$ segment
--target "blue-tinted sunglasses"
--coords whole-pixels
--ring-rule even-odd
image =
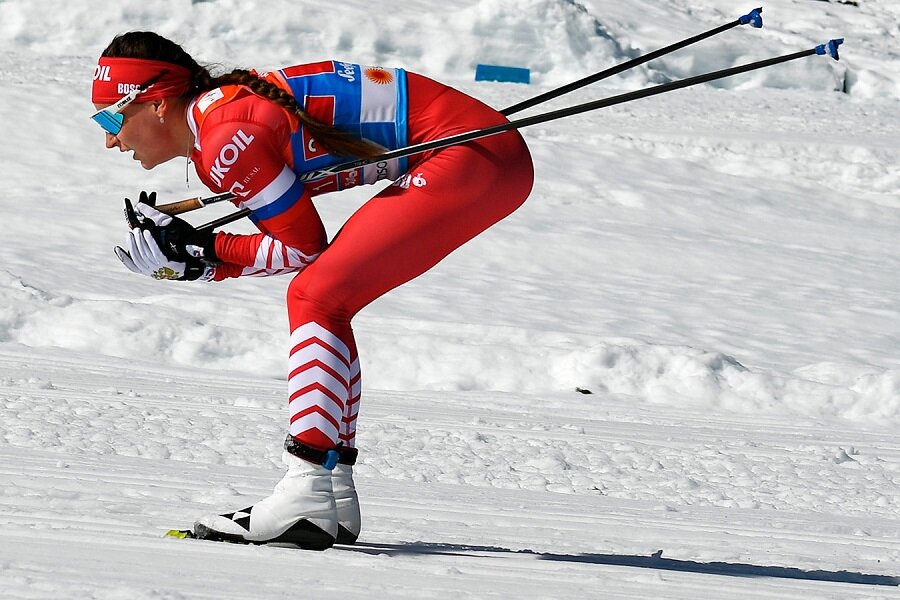
[[[114,104],[105,108],[101,109],[92,115],[91,119],[97,123],[107,132],[113,135],[118,135],[120,132],[124,123],[124,115],[120,112],[138,97],[145,89],[138,88],[122,98]]]
[[[90,117],[107,132],[113,135],[118,135],[123,127],[124,121],[124,116],[121,111],[130,104],[135,101],[140,94],[146,91],[159,79],[166,73],[164,71],[146,83],[140,86],[113,104],[97,111]]]

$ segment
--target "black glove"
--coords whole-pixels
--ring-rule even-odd
[[[116,255],[125,266],[133,272],[150,276],[156,279],[182,280],[211,279],[214,275],[214,267],[198,258],[189,257],[187,261],[172,260],[165,255],[158,243],[159,229],[148,218],[147,223],[128,232],[124,248],[119,246],[115,248]]]
[[[133,207],[130,199],[125,198],[125,213],[127,223],[130,229],[139,228],[150,231],[165,256],[171,260],[187,263],[198,260],[211,265],[216,265],[219,261],[215,253],[215,233],[211,231],[199,231],[182,219],[165,214],[155,208],[156,192],[149,193],[141,191],[138,205]]]

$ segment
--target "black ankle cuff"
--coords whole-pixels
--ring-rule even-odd
[[[284,445],[284,449],[289,453],[298,458],[317,464],[324,466],[330,470],[337,464],[352,466],[356,463],[358,452],[357,448],[345,447],[340,443],[334,450],[323,451],[304,444],[289,434],[286,438]]]

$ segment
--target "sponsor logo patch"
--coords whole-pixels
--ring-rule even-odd
[[[209,177],[219,186],[221,186],[224,175],[230,171],[230,166],[234,164],[238,159],[242,151],[246,149],[253,141],[255,137],[251,135],[248,136],[243,130],[239,129],[230,142],[225,144],[221,149],[217,157],[209,171]]]
[[[99,65],[95,67],[94,72],[93,79],[100,81],[111,81],[110,74],[110,65],[105,65],[103,66]]]
[[[388,71],[380,67],[372,67],[364,69],[364,74],[366,78],[375,83],[381,85],[387,85],[393,82],[394,76]]]
[[[140,88],[140,84],[118,83],[117,86],[117,93],[124,96]]]
[[[419,171],[416,175],[406,174],[402,176],[392,183],[392,186],[399,187],[403,189],[408,189],[411,185],[415,187],[424,187],[428,184],[423,173]]]
[[[336,72],[338,75],[346,80],[351,83],[356,81],[356,65],[349,63],[339,62],[338,65],[344,70]]]
[[[206,93],[197,102],[197,107],[201,114],[205,112],[214,102],[224,97],[224,95],[221,89],[217,88]]]

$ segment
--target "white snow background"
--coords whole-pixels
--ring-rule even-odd
[[[209,284],[158,282],[128,273],[111,252],[124,238],[122,198],[150,188],[168,202],[207,192],[180,159],[147,173],[127,156],[104,149],[102,132],[88,119],[90,79],[96,57],[116,32],[149,28],[180,41],[199,60],[229,67],[271,68],[327,58],[403,67],[443,80],[499,108],[737,18],[759,4],[716,0],[462,0],[447,2],[121,0],[114,3],[9,0],[0,2],[0,105],[3,190],[0,203],[0,597],[11,598],[181,599],[186,598],[898,598],[900,565],[900,1],[858,0],[858,6],[810,0],[774,0],[764,4],[765,29],[740,28],[519,115],[567,106],[691,75],[809,48],[845,36],[841,62],[818,56],[706,85],[524,129],[536,163],[537,183],[526,206],[421,277],[369,306],[355,319],[364,382],[357,475],[365,524],[359,545],[317,552],[163,539],[166,529],[187,526],[199,515],[239,508],[267,495],[281,475],[280,448],[286,426],[286,277]],[[376,188],[369,186],[316,199],[331,234]],[[529,67],[532,85],[474,82],[476,63]],[[197,225],[229,211],[217,205],[186,217]]]

